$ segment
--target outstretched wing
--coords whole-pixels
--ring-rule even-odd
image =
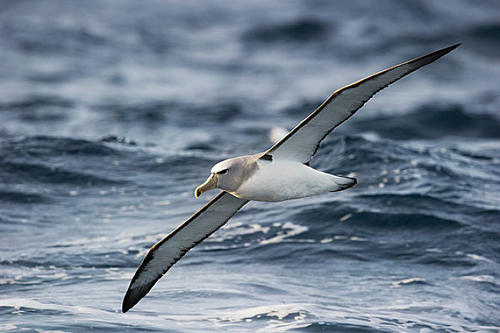
[[[459,43],[384,70],[337,90],[312,113],[300,123],[281,140],[271,147],[266,153],[276,159],[284,159],[298,161],[304,163],[308,163],[316,152],[321,141],[335,128],[350,117],[359,109],[375,94],[379,91],[410,73],[440,58],[460,45]]]
[[[122,311],[126,312],[141,300],[161,277],[183,256],[192,248],[204,240],[223,225],[243,206],[248,202],[248,200],[240,199],[226,192],[221,192],[185,222],[156,244],[151,248],[133,277],[123,301],[122,307]]]

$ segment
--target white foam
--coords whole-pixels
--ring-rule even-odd
[[[222,316],[219,320],[228,321],[232,323],[239,322],[246,322],[255,318],[259,319],[263,317],[271,317],[272,319],[268,320],[268,324],[265,328],[255,331],[260,332],[282,332],[302,328],[309,326],[306,320],[309,316],[311,304],[299,304],[293,303],[291,304],[276,304],[253,307],[237,311],[233,311]],[[283,320],[294,313],[293,320]]]
[[[477,282],[481,282],[494,283],[494,277],[489,275],[478,275],[476,276],[472,275],[468,275],[466,276],[461,276],[460,279],[465,280],[473,281]]]
[[[473,254],[467,254],[466,256],[471,259],[479,261],[489,261],[488,259],[482,256]]]
[[[341,222],[343,222],[351,218],[352,217],[352,213],[349,213],[343,216],[338,220]]]
[[[271,238],[261,241],[261,244],[265,245],[266,244],[278,243],[283,241],[287,239],[288,238],[295,236],[307,231],[308,227],[303,226],[294,224],[291,222],[287,222],[282,225],[283,232],[279,233],[275,236]]]
[[[415,277],[414,278],[410,278],[394,282],[392,284],[393,287],[400,287],[400,286],[413,284],[420,283],[425,283],[425,280],[421,278]]]

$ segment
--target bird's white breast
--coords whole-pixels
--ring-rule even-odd
[[[230,193],[236,196],[244,199],[260,201],[280,201],[305,197],[322,193],[334,190],[333,186],[337,186],[331,175],[318,171],[299,162],[289,161],[258,161],[258,170],[235,191]]]

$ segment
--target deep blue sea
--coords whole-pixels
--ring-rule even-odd
[[[497,0],[335,1],[318,0],[264,1],[133,1],[0,1],[0,332],[500,332],[500,4]],[[207,178],[211,166],[222,159],[263,151],[271,145],[270,134],[293,128],[336,89],[385,68],[458,42],[464,44],[438,61],[414,73],[380,93],[324,141],[311,166],[330,173],[355,176],[359,185],[346,191],[279,203],[251,202],[218,231],[179,261],[142,301],[126,314],[121,313],[121,302],[133,274],[150,247],[176,227],[217,193],[210,191],[197,200],[192,190]]]

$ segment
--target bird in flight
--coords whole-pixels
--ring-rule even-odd
[[[300,198],[331,192],[341,191],[354,186],[357,182],[355,178],[345,177],[329,174],[311,168],[308,164],[316,152],[322,140],[338,126],[349,118],[379,91],[410,73],[440,58],[460,45],[459,43],[386,69],[337,90],[330,96],[315,110],[272,147],[262,153],[228,159],[218,163],[211,169],[209,178],[201,185],[196,188],[194,193],[197,198],[206,191],[217,188],[223,190],[187,220],[151,248],[133,277],[123,301],[122,311],[126,312],[139,302],[168,270],[192,248],[208,237],[223,225],[241,208],[250,200],[274,202]]]

